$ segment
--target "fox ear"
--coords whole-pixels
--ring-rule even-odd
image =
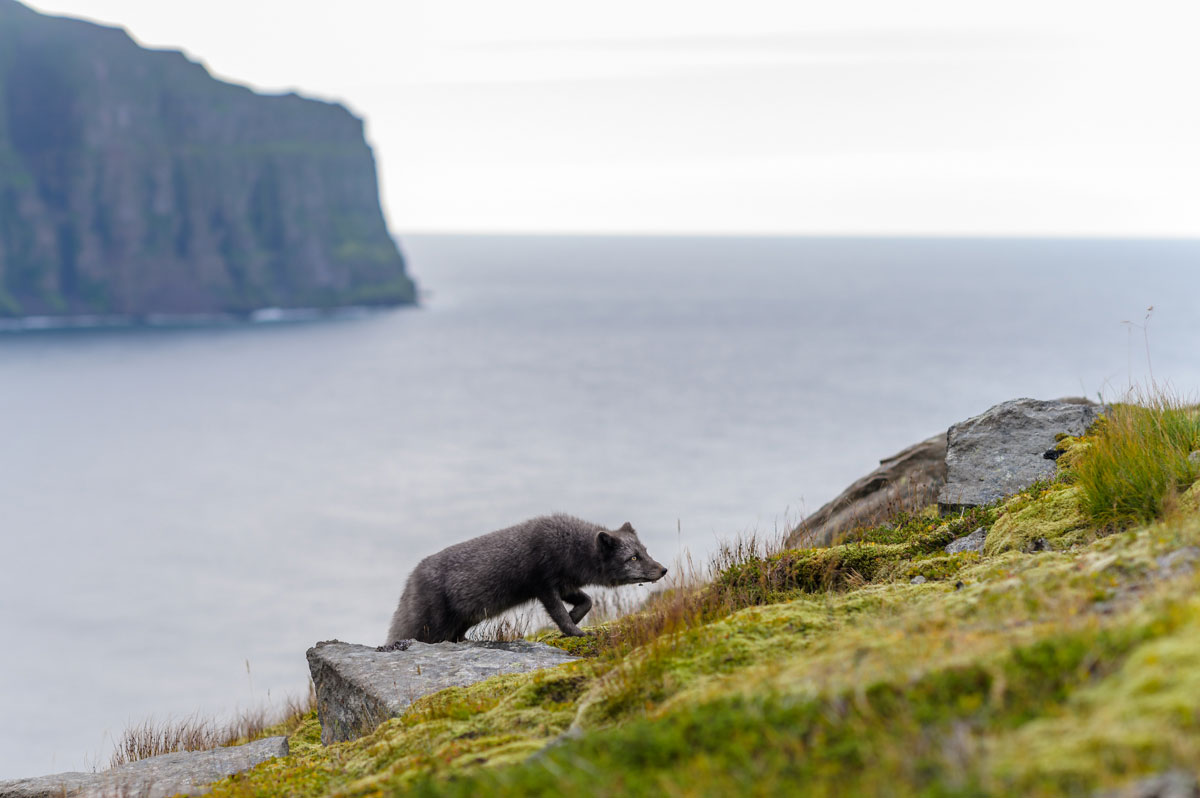
[[[613,550],[618,546],[618,542],[616,538],[612,536],[609,532],[603,530],[597,533],[597,542],[599,549],[603,552],[607,552]]]
[[[630,522],[626,521],[618,530],[620,532],[634,533],[635,531]]]

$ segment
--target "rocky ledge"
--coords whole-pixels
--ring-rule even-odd
[[[223,778],[249,769],[271,758],[288,756],[289,750],[287,737],[266,738],[243,745],[205,751],[172,753],[144,759],[105,771],[92,773],[70,772],[34,778],[0,782],[0,798],[112,798],[116,796],[136,796],[140,798],[163,798],[180,794],[193,795],[207,792],[209,784]]]
[[[465,686],[499,674],[517,673],[550,667],[577,659],[563,651],[543,644],[524,641],[504,642],[473,642],[428,644],[412,641],[385,650],[335,641],[321,642],[307,651],[307,655],[316,692],[318,714],[322,729],[322,742],[327,744],[356,738],[372,730],[382,721],[401,714],[418,698],[451,686]]]

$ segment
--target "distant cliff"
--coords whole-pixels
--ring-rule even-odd
[[[267,307],[328,307],[353,304],[413,303],[416,291],[380,210],[374,158],[364,139],[363,122],[341,106],[289,95],[265,96],[218,80],[179,52],[145,50],[120,29],[38,14],[13,0],[0,0],[0,316],[241,312]]]

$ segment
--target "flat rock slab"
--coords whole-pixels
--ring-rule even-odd
[[[1039,479],[1053,477],[1056,472],[1055,462],[1044,455],[1056,445],[1055,436],[1060,433],[1080,436],[1103,411],[1103,407],[1081,400],[1058,400],[1046,401],[1025,398],[1013,400],[997,405],[980,415],[954,425],[948,430],[946,455],[947,481],[938,494],[938,505],[944,510],[983,505],[1026,488]]]
[[[239,746],[220,748],[208,751],[170,753],[145,759],[97,773],[70,772],[34,778],[0,782],[0,798],[165,798],[178,794],[197,795],[208,791],[208,785],[223,778],[249,769],[271,758],[288,756],[288,738],[280,736],[263,739]]]
[[[316,691],[318,714],[322,728],[322,742],[326,744],[354,739],[370,731],[382,721],[400,715],[418,698],[452,686],[466,686],[500,674],[517,673],[550,667],[579,659],[546,644],[523,641],[505,642],[473,642],[428,644],[412,641],[404,649],[381,651],[373,647],[330,641],[308,649],[307,656]]]

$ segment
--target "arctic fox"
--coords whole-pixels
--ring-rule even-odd
[[[462,640],[467,630],[480,622],[528,600],[538,599],[564,635],[577,636],[583,634],[577,625],[592,607],[591,598],[580,589],[587,584],[609,586],[658,581],[668,570],[649,556],[629,522],[613,531],[568,515],[557,514],[535,518],[449,547],[420,561],[409,577],[388,631],[387,645],[413,639],[428,643]],[[573,607],[568,613],[563,602],[569,602]]]

